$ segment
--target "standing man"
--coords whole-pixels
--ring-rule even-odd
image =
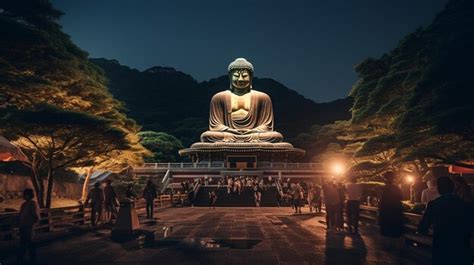
[[[157,196],[157,193],[155,184],[150,180],[148,180],[147,184],[144,189],[143,192],[143,197],[145,200],[146,204],[146,208],[147,218],[149,219],[153,219],[153,217],[154,211],[153,213],[154,200]]]
[[[133,187],[133,184],[128,184],[126,192],[126,198],[134,200],[137,198],[137,195]]]
[[[301,186],[300,183],[296,183],[293,187],[293,200],[295,211],[295,213],[301,213],[301,202],[303,198],[303,191]]]
[[[314,196],[315,192],[314,189],[313,184],[310,183],[309,186],[307,195],[307,199],[310,213],[311,212],[313,212],[314,200]]]
[[[89,191],[85,204],[86,206],[90,206],[91,210],[91,222],[92,226],[95,226],[100,219],[101,217],[103,204],[104,202],[104,193],[101,187],[100,186],[100,182],[96,182],[93,188]]]
[[[357,234],[358,232],[359,215],[360,209],[360,201],[362,194],[362,188],[359,184],[355,183],[357,178],[353,176],[348,176],[349,180],[346,185],[347,199],[346,209],[348,229],[349,229],[349,233],[353,233]]]
[[[322,192],[323,192],[324,203],[326,208],[326,216],[327,232],[333,232],[337,228],[336,219],[337,214],[340,202],[338,193],[336,185],[334,180],[328,182],[323,182]]]
[[[433,225],[432,265],[448,264],[453,265],[473,265],[473,260],[471,254],[470,243],[470,239],[474,224],[474,210],[472,204],[464,201],[454,194],[454,182],[448,177],[439,177],[437,180],[437,187],[440,197],[429,202],[421,220],[418,226],[418,232],[422,234],[427,234],[430,226]]]
[[[426,205],[431,201],[439,197],[438,191],[437,189],[435,180],[428,180],[427,183],[427,188],[422,191],[421,198],[421,202]]]
[[[320,185],[319,184],[315,184],[317,185],[314,185],[314,192],[315,210],[316,212],[321,213],[322,211],[322,189]]]
[[[104,194],[105,202],[104,200],[105,216],[105,222],[111,222],[112,218],[116,218],[117,216],[117,208],[119,204],[118,200],[117,195],[113,186],[111,185],[112,181],[111,179],[107,179],[105,188],[104,189]]]
[[[33,200],[34,194],[32,189],[27,188],[23,192],[23,199],[25,200],[21,206],[20,211],[18,215],[18,221],[20,240],[20,249],[18,255],[18,262],[21,263],[24,255],[27,250],[29,251],[30,260],[34,261],[36,257],[36,252],[35,247],[33,243],[33,235],[34,237],[33,229],[34,225],[40,221],[40,212],[37,203]]]

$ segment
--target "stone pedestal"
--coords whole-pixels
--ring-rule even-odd
[[[295,148],[290,143],[284,142],[273,143],[263,142],[239,142],[231,143],[225,142],[207,143],[199,142],[193,144],[190,148],[179,150],[180,157],[189,157],[193,162],[206,161],[227,161],[227,157],[250,157],[255,156],[257,161],[280,162],[293,162],[304,155],[305,151],[301,149]]]
[[[140,227],[138,216],[134,208],[134,204],[133,200],[129,199],[122,199],[120,202],[120,208],[115,226],[112,230],[112,239],[121,241],[133,238],[135,233]]]

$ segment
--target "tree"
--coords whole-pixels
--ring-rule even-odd
[[[147,131],[143,131],[138,133],[140,139],[140,143],[149,150],[153,153],[153,157],[149,158],[145,158],[147,162],[174,162],[179,159],[178,150],[182,149],[184,148],[180,140],[173,136],[162,132]]]
[[[313,147],[322,143],[327,147],[329,142],[338,143],[344,148],[341,153],[352,154],[351,158],[352,168],[361,175],[374,176],[387,170],[410,173],[420,178],[428,176],[430,166],[440,163],[474,167],[466,162],[474,159],[474,103],[471,99],[474,95],[474,77],[471,73],[474,60],[474,18],[474,1],[454,0],[449,2],[445,8],[428,27],[418,29],[404,38],[395,49],[377,59],[367,58],[355,67],[359,79],[354,85],[349,95],[354,99],[351,120],[325,126],[310,137],[305,136]],[[325,148],[315,148],[320,155],[316,159],[329,155]],[[331,138],[325,139],[326,132],[333,128]]]
[[[123,131],[114,127],[110,121],[89,114],[64,110],[51,106],[42,106],[34,110],[7,109],[2,111],[1,121],[4,126],[0,129],[1,133],[10,139],[14,139],[13,143],[20,148],[22,152],[28,159],[22,163],[30,168],[32,173],[31,178],[34,188],[38,196],[38,202],[43,207],[50,207],[54,177],[57,171],[68,167],[87,166],[97,157],[105,156],[112,152],[129,149],[129,144]],[[40,171],[46,169],[47,175],[42,175]],[[45,189],[43,180],[47,182]]]
[[[356,67],[359,77],[350,94],[355,99],[352,111],[352,125],[368,129],[367,136],[355,153],[355,157],[385,157],[381,165],[386,168],[416,172],[421,176],[426,175],[430,164],[442,163],[474,167],[463,162],[474,159],[474,142],[472,137],[474,130],[474,117],[470,114],[474,109],[472,85],[474,81],[470,71],[474,58],[472,48],[474,41],[474,5],[472,1],[450,1],[446,7],[427,28],[419,29],[402,40],[396,49],[378,59],[368,58]]]
[[[0,96],[3,115],[0,117],[11,125],[2,126],[2,132],[9,135],[8,140],[16,139],[15,143],[19,144],[30,159],[30,167],[37,178],[53,181],[55,170],[65,167],[95,166],[120,171],[132,165],[142,163],[146,151],[139,143],[136,134],[139,130],[139,126],[125,115],[123,104],[112,97],[107,88],[107,81],[101,69],[89,62],[87,53],[79,48],[71,41],[69,36],[62,32],[57,20],[63,14],[54,8],[48,0],[7,0],[0,3],[0,27],[2,31],[0,42]],[[65,140],[80,136],[76,132],[82,132],[89,137],[86,143],[76,144],[83,148],[79,150],[70,146],[72,140]],[[49,205],[51,184],[47,186],[45,205]],[[38,125],[39,129],[20,123],[22,119]],[[58,151],[58,143],[63,142],[69,149]],[[73,119],[75,115],[85,123],[80,125]],[[46,120],[48,113],[59,119],[53,120]],[[60,152],[51,158],[47,156],[49,152]],[[72,161],[68,162],[61,155],[69,156]],[[39,181],[37,191],[44,192]],[[54,148],[41,145],[56,143]],[[103,129],[105,134],[99,134],[99,129]],[[117,143],[109,143],[113,138]],[[58,117],[65,117],[64,122]],[[44,167],[50,169],[43,172]],[[54,165],[48,165],[52,160]],[[110,136],[109,140],[103,137]],[[48,177],[51,172],[53,177]]]

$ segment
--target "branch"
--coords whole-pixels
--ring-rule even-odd
[[[436,155],[429,155],[427,156],[438,160],[439,160],[443,163],[457,166],[472,169],[474,169],[474,164],[469,164],[462,162],[457,161],[452,159],[447,158]]]
[[[40,148],[36,143],[36,142],[31,139],[28,135],[22,133],[18,134],[23,137],[29,141],[34,146],[38,152],[42,157],[43,159],[47,160],[47,159],[46,155],[42,152]]]

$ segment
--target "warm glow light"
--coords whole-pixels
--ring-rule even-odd
[[[405,177],[405,181],[408,183],[413,183],[414,181],[414,177],[412,175],[408,175]]]
[[[341,163],[333,163],[331,167],[331,170],[334,175],[342,175],[344,173],[345,169],[344,165]]]

